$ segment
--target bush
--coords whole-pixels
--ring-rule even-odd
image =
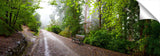
[[[0,20],[0,35],[8,36],[15,32],[14,29],[12,29],[9,25],[4,22],[5,21]]]
[[[49,26],[47,30],[55,33],[58,34],[62,31],[58,25],[52,25],[50,28]]]
[[[128,41],[124,40],[126,39],[122,39],[119,37],[115,37],[115,34],[111,34],[110,32],[107,32],[107,30],[99,30],[95,32],[90,32],[89,37],[86,37],[84,41],[84,43],[85,43],[96,46],[103,48],[112,50],[124,53],[128,53],[129,48],[132,46],[132,42]]]
[[[147,44],[146,49],[146,51],[148,55],[159,56],[160,56],[160,37],[158,38],[159,37],[156,38],[151,37],[147,38],[146,46]]]
[[[1,29],[0,29],[0,35],[5,35],[5,36],[8,36],[11,35],[14,32],[13,29],[10,28],[10,27],[7,28],[7,26],[3,25],[0,24],[0,27]],[[12,30],[12,31],[9,31],[9,30]],[[13,32],[12,31],[13,31]]]
[[[35,32],[38,33],[38,30],[40,26],[38,21],[32,21],[34,22],[30,22],[28,25],[28,26],[30,29],[30,30]]]
[[[150,29],[146,29],[147,32],[148,31],[150,32],[147,34],[151,36],[146,37],[145,44],[145,49],[147,54],[151,56],[160,56],[160,28],[159,30],[160,26],[160,23],[156,21],[152,21],[151,24]],[[149,27],[148,26],[148,28],[149,28]],[[144,36],[144,38],[145,38],[145,37]],[[144,31],[145,31],[145,30],[144,30]]]
[[[64,30],[59,33],[59,35],[66,37],[70,37],[69,27],[66,27]]]

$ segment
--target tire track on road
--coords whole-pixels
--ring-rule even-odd
[[[44,37],[44,41],[45,47],[45,56],[50,56],[49,52],[50,54],[50,51],[48,48],[48,44],[47,39],[48,38]]]

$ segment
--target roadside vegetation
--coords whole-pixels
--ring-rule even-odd
[[[34,4],[34,1],[32,0],[1,0],[0,3],[0,9],[1,7],[0,12],[1,12],[0,15],[0,29],[1,27],[0,31],[0,35],[8,36],[16,32],[21,31],[22,31],[22,25],[25,25],[29,27],[30,29],[31,30],[37,33],[38,32],[38,28],[39,28],[41,23],[40,23],[39,19],[41,18],[37,18],[40,16],[37,17],[38,14],[36,13],[35,12],[36,9],[40,8],[38,3]]]
[[[54,21],[58,21],[59,20],[63,22],[59,22],[55,23],[57,25],[54,25],[50,26],[48,30],[56,33],[66,37],[75,37],[76,34],[85,35],[85,39],[83,41],[84,43],[99,47],[128,54],[139,56],[159,56],[160,54],[160,23],[154,20],[140,20],[139,17],[140,9],[136,0],[100,0],[96,1],[90,0],[63,0],[59,1],[53,0],[51,3],[52,5],[62,7],[60,10],[59,8],[60,14],[64,13],[64,16],[62,16],[62,20],[60,17],[58,20],[54,20]],[[93,7],[93,10],[89,10],[86,9],[87,7],[89,8]],[[59,5],[60,3],[65,5],[61,6]],[[83,8],[85,10],[83,14],[82,12]],[[90,13],[91,14],[86,14],[88,13],[88,10]],[[88,19],[91,19],[89,22]],[[58,30],[61,29],[62,31]]]
[[[55,25],[53,25],[49,27],[48,26],[47,30],[53,32],[57,34],[61,32],[62,31],[59,26]]]

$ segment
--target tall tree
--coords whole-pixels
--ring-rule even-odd
[[[34,4],[33,6],[33,2],[35,1],[31,0],[5,0],[5,1],[3,0],[1,1],[0,2],[1,5],[0,6],[1,9],[0,10],[2,13],[0,13],[0,19],[1,17],[0,21],[3,21],[1,22],[0,23],[1,24],[3,25],[0,25],[0,27],[5,28],[1,33],[0,31],[0,35],[7,35],[14,32],[21,30],[22,30],[21,28],[21,24],[22,26],[25,22],[29,22],[28,23],[30,22],[26,20],[33,20],[31,19],[33,15],[33,14],[35,11],[35,10],[39,8],[38,4]],[[3,31],[6,32],[10,32],[8,33],[3,33]]]
[[[102,4],[101,0],[98,0],[99,10],[99,28],[101,28],[101,20],[102,22],[101,18],[102,20],[101,13],[102,8],[101,10]]]
[[[69,27],[70,29],[71,35],[75,36],[75,34],[77,34],[80,29],[82,25],[80,24],[81,20],[81,15],[82,7],[81,9],[82,1],[83,0],[67,0],[63,1],[65,2],[64,10],[65,8],[64,12],[65,10],[65,15],[63,23],[63,25],[66,27],[64,28]]]

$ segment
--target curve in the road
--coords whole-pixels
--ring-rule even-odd
[[[76,53],[63,43],[64,42],[60,40],[56,37],[52,35],[53,34],[45,30],[42,30],[44,36],[45,48],[45,56],[49,56],[50,54],[50,52],[51,50],[56,52],[57,51],[57,52],[60,51],[61,51],[61,55],[69,55],[80,56]],[[47,38],[49,42],[52,42],[52,43],[49,44],[54,44],[53,42],[55,42],[55,44],[56,45],[48,46],[47,40]],[[57,48],[60,50],[55,50],[55,49],[53,50],[54,49],[49,49],[49,47],[53,47],[56,46],[56,48],[57,49]],[[65,52],[65,50],[66,50],[66,51]],[[53,52],[52,51],[52,53],[53,53]]]

